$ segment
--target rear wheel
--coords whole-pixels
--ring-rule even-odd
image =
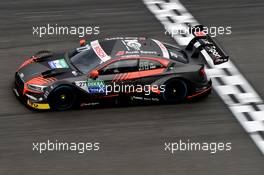
[[[72,109],[76,104],[77,100],[77,96],[73,88],[69,86],[60,86],[58,87],[52,91],[49,98],[49,102],[51,109],[62,111]]]
[[[173,103],[183,101],[186,97],[188,92],[188,88],[187,83],[183,80],[177,79],[169,81],[165,85],[165,90],[163,94],[162,95],[162,100],[167,103]]]

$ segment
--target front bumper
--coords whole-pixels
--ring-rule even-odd
[[[28,107],[31,109],[43,110],[47,110],[51,108],[50,107],[48,103],[46,102],[40,102],[36,100],[32,99],[33,97],[34,99],[33,95],[32,97],[29,96],[31,95],[24,95],[21,93],[19,91],[15,86],[13,89],[13,91],[14,93],[18,99]]]
[[[48,103],[40,103],[34,102],[28,99],[27,101],[27,105],[31,107],[32,108],[42,110],[46,110],[50,109],[50,107]]]
[[[24,104],[31,109],[43,110],[50,109],[50,107],[47,101],[45,100],[41,101],[40,98],[44,99],[44,97],[42,97],[42,94],[35,94],[37,95],[25,93],[24,90],[25,83],[21,77],[20,77],[18,72],[16,72],[15,77],[15,79],[13,91],[17,98]]]

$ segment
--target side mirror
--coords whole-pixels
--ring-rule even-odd
[[[82,39],[79,41],[80,45],[81,46],[85,46],[86,44],[86,40],[84,39]]]
[[[89,78],[96,79],[98,78],[99,74],[98,70],[92,70],[89,74]]]

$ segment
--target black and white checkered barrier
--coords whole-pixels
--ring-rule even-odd
[[[263,101],[260,97],[244,77],[234,65],[231,60],[227,61],[229,62],[218,65],[213,68],[207,68],[206,72],[208,76],[212,78],[214,89],[222,99],[236,118],[240,123],[253,140],[263,154],[264,154],[264,105]],[[184,30],[187,31],[190,26],[195,26],[199,24],[195,19],[179,1],[180,0],[142,0],[149,9],[164,26],[165,30],[165,33],[170,33],[174,31]],[[182,34],[179,31],[179,34],[172,35],[172,36],[178,44],[184,46],[188,44],[194,36],[191,34],[186,33]],[[204,49],[200,52],[207,58],[209,56]],[[207,60],[211,60],[210,58]]]

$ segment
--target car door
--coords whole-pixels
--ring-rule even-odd
[[[139,74],[141,78],[140,79],[140,84],[145,85],[150,85],[162,76],[163,71],[164,73],[165,67],[165,66],[157,60],[149,59],[140,59],[139,62]]]
[[[106,95],[112,94],[127,93],[128,89],[126,89],[126,87],[131,86],[135,86],[139,77],[138,63],[138,59],[120,59],[112,62],[99,70],[99,79],[104,81],[107,86],[107,91],[113,91]]]

